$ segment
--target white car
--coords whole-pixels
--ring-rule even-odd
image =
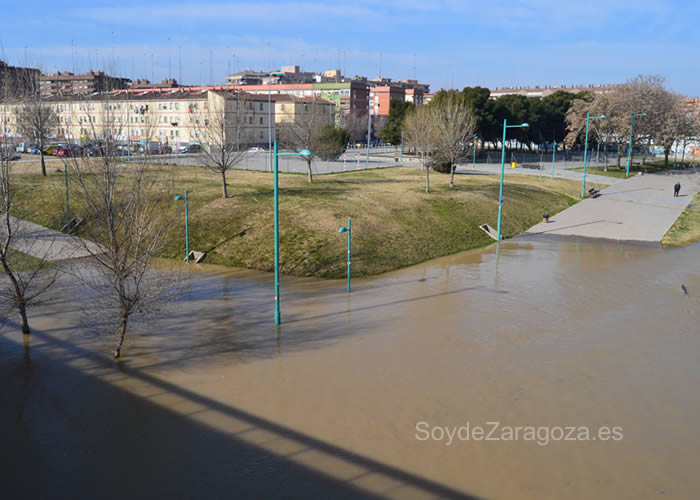
[[[256,153],[257,152],[264,152],[264,149],[262,148],[256,147],[252,147],[248,149],[248,152]]]

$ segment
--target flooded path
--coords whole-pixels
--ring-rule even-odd
[[[0,480],[10,497],[191,498],[316,497],[327,498],[694,498],[700,487],[700,438],[696,429],[700,407],[700,247],[669,249],[522,237],[503,244],[498,255],[494,247],[445,258],[373,279],[355,280],[352,295],[344,293],[344,282],[289,278],[282,279],[282,328],[273,326],[272,276],[242,270],[194,274],[183,297],[165,315],[132,335],[121,364],[110,361],[107,342],[74,325],[77,305],[67,301],[33,322],[38,331],[27,347],[13,330],[0,335],[0,421],[3,441]],[[519,427],[547,428],[535,439],[478,439],[473,427],[493,428],[496,421],[499,431]],[[558,427],[590,430],[588,440],[556,439]],[[622,440],[601,439],[600,427],[619,428]]]

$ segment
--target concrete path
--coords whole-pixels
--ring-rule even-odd
[[[29,222],[12,218],[12,222],[14,235],[11,246],[14,250],[51,262],[88,257],[92,254],[85,248],[87,244],[93,253],[99,253],[100,246],[76,237]]]
[[[540,223],[530,229],[526,234],[575,236],[639,242],[659,242],[700,188],[700,170],[693,169],[670,173],[635,176],[602,190],[600,197],[593,199],[588,198],[551,218],[549,223]],[[673,187],[676,182],[681,182],[680,197],[673,197]]]
[[[481,174],[500,175],[500,164],[493,164],[477,163],[475,168],[470,164],[459,165],[455,171],[458,174]],[[504,170],[505,176],[514,175],[526,175],[542,177],[551,177],[552,172],[551,167],[542,169],[526,168],[522,166],[517,166],[514,170],[508,163]],[[581,181],[584,173],[571,170],[562,166],[556,166],[553,177]],[[623,179],[593,174],[587,174],[586,179],[587,183],[601,184],[608,185],[615,184]]]

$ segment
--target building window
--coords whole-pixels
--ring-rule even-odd
[[[261,101],[259,104],[259,110],[262,111],[263,111],[263,104]]]
[[[253,117],[251,117],[253,116],[249,117],[249,124],[253,124]]]
[[[263,117],[260,117],[259,120],[259,124],[262,125],[263,125]]]

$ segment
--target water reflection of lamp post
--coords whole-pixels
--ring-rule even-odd
[[[501,241],[501,224],[502,212],[503,196],[504,174],[505,151],[506,133],[506,128],[522,128],[529,127],[529,123],[525,123],[517,125],[507,125],[507,119],[504,119],[503,134],[502,147],[501,170],[500,184],[499,197],[498,218],[497,227],[497,241]]]
[[[348,218],[348,223],[347,227],[340,227],[338,230],[339,233],[347,232],[348,239],[347,262],[347,292],[350,293],[351,289],[351,220],[352,219]]]
[[[309,157],[313,155],[309,150],[305,149],[297,153],[278,153],[278,143],[276,139],[274,142],[274,261],[275,283],[275,325],[281,324],[280,304],[279,281],[279,237],[278,182],[278,158],[281,156],[294,156]]]
[[[587,112],[586,119],[585,145],[584,148],[584,167],[582,183],[581,198],[583,199],[585,195],[585,186],[587,166],[588,148],[587,150],[588,145],[589,127],[590,118],[598,119],[602,119],[606,118],[606,115],[602,115],[594,117],[591,117],[589,112]]]
[[[628,177],[631,164],[631,160],[633,144],[633,132],[634,120],[635,116],[647,116],[647,113],[632,113],[631,118],[630,141],[629,145],[628,158],[626,170],[626,177]]]
[[[64,173],[65,184],[66,202],[66,224],[70,224],[70,215],[69,198],[68,181],[67,172],[67,168],[65,165],[63,169],[55,169],[54,173]]]
[[[186,247],[186,261],[189,265],[190,258],[189,243],[188,220],[188,192],[186,189],[184,192],[184,197],[180,195],[175,196],[174,200],[179,201],[185,200],[185,225]]]

